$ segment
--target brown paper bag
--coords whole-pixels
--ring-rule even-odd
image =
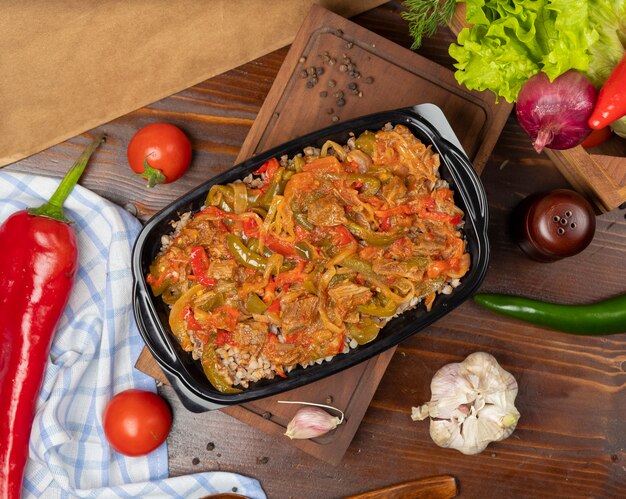
[[[0,166],[14,162],[253,59],[290,44],[312,4],[317,3],[343,16],[351,16],[384,3],[380,0],[175,0],[136,1],[58,0],[10,0],[3,3],[0,20]]]

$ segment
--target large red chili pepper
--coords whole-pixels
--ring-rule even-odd
[[[600,129],[604,127],[626,115],[626,52],[618,64],[613,70],[600,90],[593,112],[588,121],[588,125],[594,129]]]
[[[20,498],[24,469],[27,460],[29,440],[36,403],[41,387],[54,332],[68,301],[78,265],[78,252],[76,236],[63,212],[63,204],[83,172],[91,155],[104,139],[102,135],[93,141],[70,170],[48,202],[38,208],[15,212],[0,227],[0,339],[0,497],[4,499]]]

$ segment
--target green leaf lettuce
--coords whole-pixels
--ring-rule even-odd
[[[544,72],[552,80],[570,69],[575,69],[585,73],[593,66],[592,60],[596,55],[591,47],[604,37],[609,39],[618,37],[615,33],[610,34],[610,28],[604,33],[599,27],[602,23],[592,17],[592,10],[601,11],[600,4],[623,4],[626,0],[611,2],[596,0],[526,0],[518,1],[492,0],[467,0],[466,5],[466,19],[473,27],[464,29],[458,34],[457,43],[450,46],[449,53],[456,61],[456,80],[470,89],[492,91],[509,102],[514,102],[522,86],[528,78],[539,72]],[[603,25],[615,24],[618,14],[605,7],[603,15],[608,19]]]

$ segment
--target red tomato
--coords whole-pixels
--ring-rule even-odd
[[[153,187],[159,183],[170,183],[181,177],[187,169],[191,161],[192,151],[190,142],[186,135],[176,126],[165,123],[154,123],[141,128],[133,137],[129,143],[127,151],[128,162],[133,171],[145,178],[148,182],[148,187]]]
[[[171,428],[172,418],[169,406],[161,397],[154,393],[136,389],[130,389],[117,394],[108,402],[103,413],[103,424],[106,437],[113,449],[127,456],[140,456],[150,453],[158,447],[166,440]]]
[[[607,141],[611,137],[612,133],[612,129],[608,126],[600,129],[593,130],[585,140],[581,144],[584,149],[595,147]]]

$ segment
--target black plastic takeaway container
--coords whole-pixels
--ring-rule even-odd
[[[489,246],[487,235],[488,212],[486,196],[481,183],[466,155],[449,140],[443,138],[439,131],[414,108],[404,108],[354,119],[308,134],[267,151],[239,164],[189,192],[160,211],[146,223],[135,244],[132,262],[134,282],[133,298],[134,314],[141,334],[148,348],[184,404],[191,411],[200,412],[242,403],[278,394],[334,374],[381,353],[417,333],[461,304],[475,292],[483,280],[488,266]],[[177,220],[183,213],[200,211],[211,186],[243,179],[271,157],[292,156],[309,146],[321,147],[327,139],[346,144],[351,132],[357,135],[366,130],[377,131],[389,123],[405,125],[419,139],[439,154],[441,159],[440,174],[450,185],[455,194],[455,202],[465,213],[464,235],[471,258],[470,271],[461,279],[461,283],[450,295],[439,294],[429,312],[419,305],[388,322],[375,340],[320,364],[292,370],[286,378],[275,378],[254,383],[240,393],[226,394],[217,391],[206,378],[199,361],[193,360],[191,354],[182,350],[171,333],[168,323],[169,307],[158,297],[154,297],[145,280],[150,264],[161,248],[161,237],[173,231],[171,222]]]

